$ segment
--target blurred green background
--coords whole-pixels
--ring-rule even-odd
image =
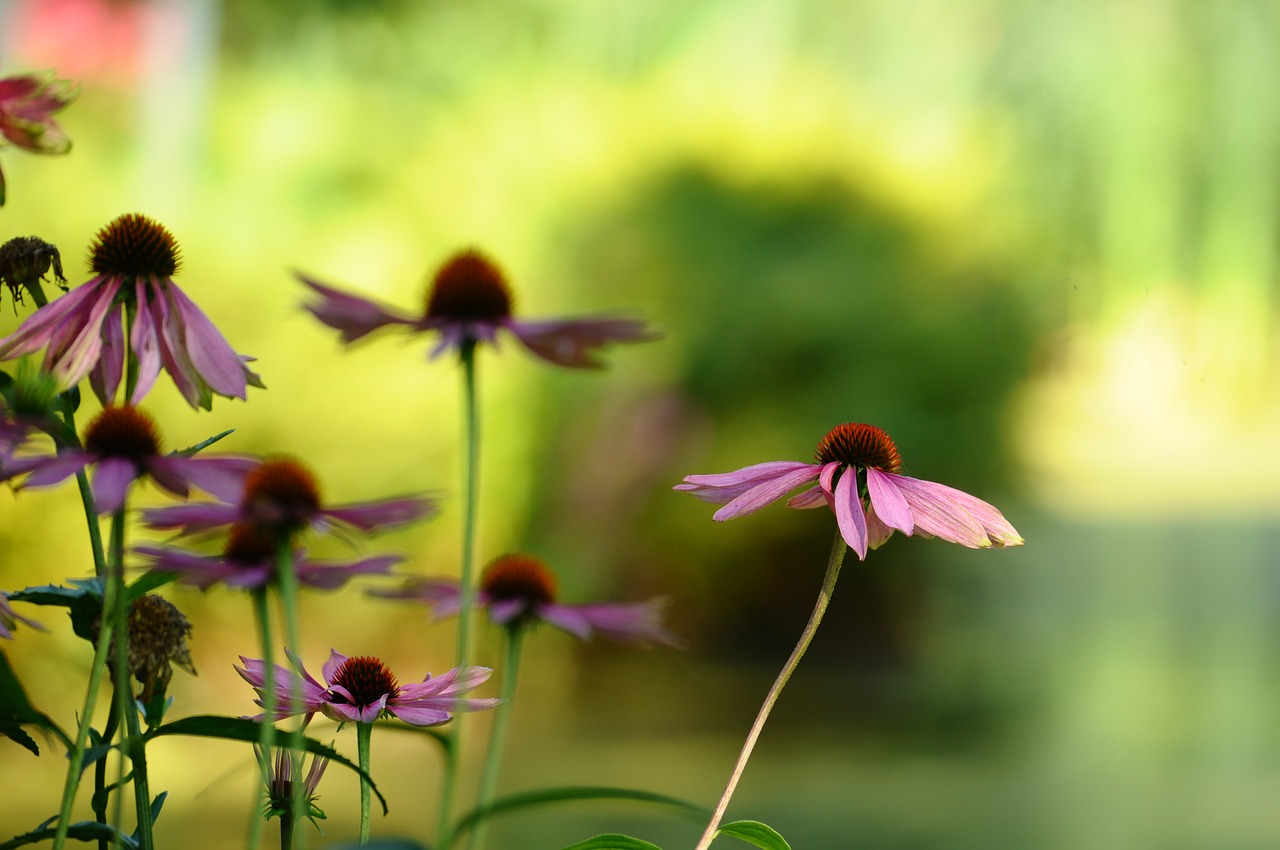
[[[828,619],[765,732],[729,814],[768,821],[801,848],[1272,849],[1280,839],[1280,579],[1274,570],[1280,500],[1275,286],[1280,179],[1279,12],[1272,2],[933,0],[512,0],[508,2],[0,0],[0,74],[52,67],[82,88],[60,120],[75,142],[66,158],[0,151],[9,190],[0,239],[36,234],[58,245],[73,284],[89,278],[82,259],[95,232],[118,214],[139,210],[167,224],[183,247],[179,284],[258,365],[269,390],[195,414],[163,377],[147,402],[174,448],[235,427],[228,450],[293,453],[314,467],[333,503],[432,489],[446,501],[437,521],[356,547],[409,552],[412,572],[454,572],[459,538],[459,375],[451,362],[425,363],[428,340],[379,339],[347,351],[303,311],[294,269],[405,307],[419,304],[427,275],[454,249],[476,244],[507,268],[524,317],[619,311],[649,318],[666,333],[663,342],[613,351],[600,375],[550,369],[509,344],[480,358],[484,439],[480,559],[523,548],[559,569],[564,600],[670,598],[670,621],[689,649],[641,652],[546,631],[530,641],[502,790],[594,783],[644,788],[713,804],[762,697],[808,617],[835,524],[830,512],[771,509],[726,525],[669,488],[687,474],[809,456],[820,436],[840,421],[873,421],[896,437],[908,474],[949,483],[997,504],[1028,540],[1022,549],[985,552],[899,537],[843,574]],[[221,743],[153,745],[152,786],[172,792],[157,829],[161,846],[241,847],[256,778],[248,751]],[[352,591],[306,598],[301,655],[315,671],[329,651],[382,655],[405,680],[451,666],[453,626]],[[0,494],[0,587],[12,589],[90,572],[75,488]],[[231,671],[237,655],[260,655],[245,595],[168,589],[193,622],[197,678],[176,674],[174,715],[250,712],[250,691]],[[626,831],[667,847],[693,846],[701,825],[650,810],[585,803],[494,823],[491,847],[551,850],[600,832]],[[71,727],[90,653],[57,613],[23,607],[52,627],[49,636],[25,629],[3,647],[39,706]],[[432,835],[439,758],[425,739],[375,735],[373,769],[392,806],[374,835]],[[55,812],[65,767],[51,742],[39,759],[0,740],[0,836],[24,831]],[[330,840],[355,835],[355,782],[335,769],[321,788]],[[10,333],[26,312],[3,304],[0,332]],[[484,631],[480,662],[497,658],[496,636]]]

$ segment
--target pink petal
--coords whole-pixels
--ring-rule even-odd
[[[866,519],[869,549],[877,549],[886,542],[892,536],[894,529],[883,523],[872,509],[868,508],[865,515]]]
[[[388,709],[393,716],[410,725],[421,727],[439,725],[451,720],[452,716],[449,712],[433,707],[421,707],[410,705],[392,704]]]
[[[334,676],[343,663],[347,660],[347,656],[339,653],[335,650],[331,648],[331,654],[322,667],[322,675],[326,683],[332,682]]]
[[[323,516],[366,532],[403,525],[434,514],[438,510],[434,500],[424,497],[411,497],[400,499],[361,503],[321,510]]]
[[[558,609],[557,614],[571,608],[590,628],[611,639],[627,643],[661,643],[676,647],[684,645],[681,639],[663,627],[662,622],[666,601],[662,599],[654,599],[645,602],[625,604],[621,603],[600,603],[575,606],[559,605],[545,605],[541,614],[548,622],[557,623],[553,618],[551,609]]]
[[[894,484],[894,479],[877,468],[869,467],[866,471],[867,488],[870,502],[875,514],[885,525],[898,530],[909,536],[913,533],[914,525],[910,508],[907,501]]]
[[[442,618],[455,615],[460,608],[460,595],[457,579],[443,578],[412,577],[406,580],[400,588],[372,588],[366,591],[370,595],[385,598],[417,600],[426,604],[430,609],[432,616]]]
[[[393,308],[384,307],[368,299],[337,290],[311,279],[299,272],[295,272],[296,277],[320,296],[319,300],[304,305],[320,322],[339,331],[344,342],[350,343],[380,328],[395,325],[413,325],[417,320]]]
[[[159,352],[164,369],[170,376],[184,398],[192,407],[210,409],[212,398],[209,389],[190,360],[186,347],[182,318],[176,309],[170,309],[167,290],[151,300],[151,310],[154,324],[159,328]]]
[[[893,476],[892,480],[909,504],[917,528],[942,539],[971,548],[983,548],[993,545],[981,522],[970,513],[966,504],[972,497],[944,485],[903,476]]]
[[[133,461],[126,458],[109,457],[100,461],[92,478],[91,486],[97,509],[100,514],[114,514],[123,507],[129,486],[138,476],[138,471]]]
[[[67,450],[58,455],[35,458],[13,459],[5,463],[4,478],[30,471],[30,475],[23,483],[23,487],[35,487],[52,485],[60,482],[81,470],[94,459],[92,455],[78,450]]]
[[[179,287],[167,280],[163,285],[165,291],[172,300],[184,327],[184,339],[186,353],[197,374],[214,392],[225,397],[246,399],[246,370],[240,358],[211,321]]]
[[[83,301],[93,302],[104,279],[94,278],[42,307],[26,319],[14,333],[0,341],[0,360],[12,359],[45,348],[54,334],[67,327],[69,317],[81,313]]]
[[[103,348],[96,365],[90,374],[91,387],[99,400],[104,404],[112,403],[118,390],[125,361],[125,349],[122,316],[123,305],[117,305],[108,315],[102,327]]]
[[[363,575],[386,575],[391,567],[403,561],[402,557],[395,555],[387,555],[362,559],[352,563],[337,563],[299,562],[296,568],[299,582],[312,587],[329,590],[341,587],[352,577]]]
[[[137,381],[130,403],[136,405],[141,401],[154,385],[161,368],[161,359],[159,349],[159,323],[153,314],[147,296],[147,288],[141,278],[136,283],[137,308],[133,327],[131,333],[130,346],[136,357],[137,363]]]
[[[808,509],[820,507],[829,503],[827,495],[819,484],[798,494],[790,499],[787,503],[787,507],[798,509]]]
[[[237,506],[217,503],[199,503],[142,510],[141,515],[145,524],[152,528],[165,530],[170,529],[182,529],[183,533],[207,530],[234,523],[240,518]]]
[[[846,542],[861,560],[865,560],[868,543],[868,535],[864,512],[858,492],[856,470],[846,467],[836,485],[834,496],[834,507],[839,527]]]
[[[596,356],[599,349],[614,343],[634,343],[659,339],[661,335],[649,329],[645,322],[639,320],[610,318],[584,318],[580,319],[541,321],[536,322],[508,320],[506,326],[533,354],[557,365],[580,368],[601,368],[605,363]]]
[[[112,305],[115,294],[119,287],[119,279],[109,279],[97,294],[97,299],[90,304],[80,331],[59,354],[56,362],[51,364],[50,370],[58,379],[60,388],[68,389],[79,383],[97,363],[103,343],[102,325]]]
[[[717,521],[726,521],[754,512],[779,499],[795,488],[813,480],[819,474],[815,465],[804,464],[802,467],[766,480],[743,493],[718,510],[712,517]]]

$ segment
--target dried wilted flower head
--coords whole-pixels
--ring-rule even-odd
[[[175,605],[160,597],[148,594],[139,597],[130,604],[127,622],[129,671],[143,688],[137,698],[147,704],[157,693],[163,695],[167,690],[174,665],[193,675],[196,673],[186,641],[192,630],[191,624]]]
[[[59,251],[54,245],[34,236],[13,238],[0,247],[0,284],[9,288],[15,307],[24,301],[24,292],[31,292],[40,304],[44,299],[43,289],[39,286],[45,275],[52,271],[55,281],[64,292],[67,288]]]

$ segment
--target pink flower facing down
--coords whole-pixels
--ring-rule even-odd
[[[19,622],[40,631],[48,631],[42,624],[14,612],[9,603],[7,594],[0,590],[0,638],[7,639],[12,639],[14,630]]]
[[[900,475],[901,459],[896,446],[884,431],[872,425],[849,423],[835,427],[818,443],[816,463],[779,461],[757,464],[730,473],[688,476],[674,490],[688,492],[706,502],[723,505],[712,518],[721,522],[752,513],[815,480],[817,484],[789,499],[789,508],[812,508],[827,504],[834,510],[844,541],[864,560],[868,549],[879,547],[897,530],[909,536],[917,532],[973,548],[1021,546],[1023,539],[996,508],[975,497],[945,485]]]
[[[153,571],[175,573],[179,581],[206,590],[219,582],[229,587],[253,590],[263,588],[273,580],[275,575],[278,544],[274,535],[248,523],[240,523],[232,526],[221,555],[203,555],[180,547],[148,545],[134,547],[134,551],[152,560]],[[318,589],[329,590],[340,588],[351,578],[362,575],[383,575],[404,558],[389,555],[365,558],[352,562],[324,562],[308,560],[304,549],[295,549],[293,557],[293,568],[300,584]]]
[[[526,554],[508,554],[495,559],[482,574],[475,598],[477,607],[486,609],[492,622],[512,628],[518,628],[543,622],[584,640],[596,634],[624,643],[639,644],[659,643],[678,648],[684,645],[680,638],[662,626],[665,601],[661,599],[629,604],[605,603],[571,605],[557,602],[557,578],[542,561]],[[413,599],[425,603],[436,617],[453,616],[460,610],[461,596],[457,579],[412,577],[399,589],[369,589],[369,594],[387,598]]]
[[[453,713],[491,709],[501,701],[493,698],[463,698],[459,696],[478,686],[491,677],[492,669],[483,667],[455,667],[439,677],[428,676],[418,683],[399,685],[395,676],[380,659],[370,656],[348,657],[331,650],[331,656],[321,669],[327,685],[322,685],[307,673],[295,656],[288,654],[301,675],[281,665],[275,665],[276,720],[299,714],[310,716],[318,711],[338,722],[371,723],[382,716],[393,716],[413,726],[434,726],[450,721]],[[265,666],[263,661],[240,657],[244,667],[235,669],[258,693],[257,705],[264,706]],[[296,691],[297,696],[294,706],[288,705]]]
[[[438,507],[430,498],[417,496],[331,507],[324,506],[314,475],[299,462],[286,458],[273,458],[255,462],[237,484],[232,495],[214,494],[225,501],[218,503],[196,503],[143,510],[143,520],[152,528],[164,530],[179,529],[186,534],[241,523],[248,524],[276,535],[289,536],[308,528],[326,532],[334,525],[370,532],[402,525],[433,515]]]
[[[260,378],[245,365],[251,359],[236,353],[214,325],[172,280],[179,266],[179,250],[173,237],[162,225],[140,214],[126,214],[114,220],[98,233],[89,258],[95,277],[33,313],[13,334],[0,341],[0,360],[10,360],[44,349],[44,368],[56,376],[60,389],[69,389],[89,374],[93,391],[104,404],[113,402],[125,370],[127,343],[137,362],[137,380],[129,402],[137,404],[152,387],[163,367],[191,406],[210,409],[213,395],[245,399],[247,386],[263,387]],[[125,339],[126,324],[130,325],[128,343]]]
[[[53,485],[90,466],[96,467],[91,479],[91,487],[98,512],[104,514],[115,513],[123,506],[129,485],[145,476],[167,491],[182,497],[188,496],[193,486],[219,497],[234,491],[253,460],[232,456],[218,457],[160,453],[160,439],[153,419],[137,408],[108,406],[86,427],[83,448],[66,449],[55,455],[0,458],[0,482],[25,474],[24,487]]]
[[[499,330],[513,334],[533,355],[560,366],[597,369],[605,364],[596,356],[599,349],[613,343],[630,343],[656,340],[660,335],[648,329],[643,321],[619,318],[589,318],[536,321],[518,320],[512,316],[512,295],[500,270],[485,256],[469,249],[453,256],[437,272],[427,293],[423,314],[413,315],[330,287],[299,273],[297,277],[319,297],[305,306],[320,322],[339,331],[344,342],[351,343],[382,327],[402,326],[412,333],[437,332],[440,340],[431,354],[432,359],[449,349],[460,352],[478,343],[496,345]]]
[[[40,154],[66,154],[72,143],[53,118],[53,114],[67,106],[76,97],[67,82],[52,79],[49,75],[20,75],[0,79],[0,138],[27,151]],[[0,170],[0,206],[5,202],[5,181]]]

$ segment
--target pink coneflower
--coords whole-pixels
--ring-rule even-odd
[[[372,656],[347,657],[331,649],[331,655],[321,670],[328,685],[322,685],[308,674],[296,657],[289,654],[301,675],[281,665],[275,665],[276,720],[299,714],[313,715],[317,711],[336,721],[368,724],[383,716],[393,716],[413,726],[435,726],[452,720],[452,713],[490,709],[500,701],[495,699],[460,697],[488,679],[493,670],[483,667],[460,667],[434,678],[429,675],[420,682],[400,686],[395,676],[380,659]],[[240,657],[244,667],[235,669],[258,693],[257,705],[264,706],[265,666],[264,661]]]
[[[126,368],[126,343],[137,364],[137,377],[129,402],[137,404],[153,386],[161,369],[167,371],[186,400],[194,407],[210,409],[213,395],[245,399],[247,386],[263,387],[260,378],[245,365],[251,359],[236,353],[213,324],[171,279],[179,267],[179,251],[173,236],[157,222],[140,214],[125,214],[99,231],[89,256],[95,277],[33,313],[12,335],[0,341],[0,360],[13,359],[45,348],[44,368],[56,376],[60,389],[69,389],[89,374],[95,395],[105,404],[113,401]]]
[[[897,530],[909,536],[916,532],[974,548],[1017,546],[1024,541],[996,508],[978,498],[947,486],[900,475],[901,459],[895,444],[883,430],[869,424],[847,423],[830,430],[816,449],[817,463],[779,461],[757,464],[730,473],[687,476],[674,490],[688,492],[704,501],[724,505],[712,517],[719,522],[733,519],[756,511],[816,479],[818,484],[792,497],[787,504],[792,508],[833,507],[844,541],[864,560],[868,549],[880,546]]]
[[[563,367],[598,368],[604,364],[596,355],[598,350],[610,344],[650,341],[660,337],[639,320],[616,318],[592,318],[533,321],[515,319],[512,314],[513,297],[501,271],[485,256],[471,249],[454,255],[436,272],[425,299],[423,313],[414,314],[378,304],[373,301],[331,288],[299,273],[297,277],[320,297],[305,307],[323,323],[339,331],[347,344],[383,327],[404,326],[412,333],[437,332],[440,340],[431,353],[433,358],[448,350],[460,351],[479,342],[496,345],[499,330],[511,333],[534,355]]]
[[[314,474],[298,462],[287,458],[272,458],[255,463],[238,485],[232,497],[216,494],[224,502],[179,505],[143,511],[143,520],[154,529],[181,529],[185,534],[244,522],[277,535],[290,535],[308,528],[324,532],[334,525],[370,532],[406,524],[434,514],[437,505],[430,498],[416,496],[331,507],[324,506]]]
[[[655,599],[639,603],[566,604],[557,602],[557,578],[541,560],[525,554],[506,554],[491,562],[481,576],[475,599],[476,606],[487,610],[491,622],[514,628],[543,622],[586,641],[596,634],[624,643],[660,643],[675,647],[683,646],[681,639],[664,628],[662,622],[665,600]],[[461,603],[461,595],[457,579],[412,577],[399,589],[370,589],[369,594],[387,598],[413,599],[426,604],[435,617],[443,618],[458,613]]]
[[[67,106],[76,97],[67,82],[53,79],[48,75],[30,74],[0,78],[0,138],[26,151],[42,154],[64,154],[70,149],[71,143],[52,115]],[[5,180],[0,170],[0,206],[5,202]]]
[[[277,566],[278,542],[274,535],[247,523],[232,525],[221,555],[204,555],[182,548],[170,546],[146,545],[134,547],[134,551],[151,559],[153,571],[175,573],[179,581],[205,590],[219,582],[231,587],[253,590],[263,588],[273,579]],[[295,549],[292,559],[292,567],[300,584],[318,589],[329,590],[340,588],[351,578],[362,575],[383,575],[404,558],[393,554],[366,558],[351,562],[325,562],[308,560],[305,550]]]
[[[114,513],[122,508],[129,485],[146,475],[163,489],[185,498],[193,486],[217,496],[225,496],[235,489],[253,461],[247,458],[231,456],[192,456],[160,453],[160,440],[154,421],[149,415],[131,406],[107,406],[87,425],[82,448],[68,448],[55,455],[0,458],[0,482],[26,474],[22,487],[54,485],[88,466],[97,466],[90,481],[98,513]]]
[[[14,630],[19,622],[40,631],[48,631],[45,627],[38,622],[18,614],[10,606],[7,594],[0,590],[0,638],[7,639],[12,639]]]

